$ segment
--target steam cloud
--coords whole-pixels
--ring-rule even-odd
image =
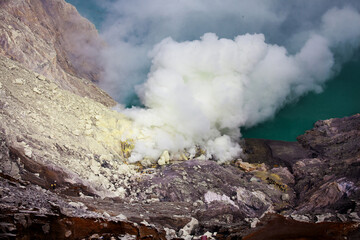
[[[360,6],[355,0],[345,7],[336,1],[304,1],[292,1],[286,4],[279,1],[181,1],[176,4],[164,0],[144,1],[120,1],[110,4],[113,12],[106,25],[103,35],[110,45],[103,56],[106,62],[105,89],[113,88],[118,100],[124,102],[133,94],[135,89],[145,108],[120,109],[133,119],[136,127],[141,130],[141,137],[129,136],[138,139],[129,161],[136,162],[146,157],[157,159],[164,150],[169,150],[174,158],[184,152],[190,153],[191,157],[195,155],[197,146],[207,151],[205,158],[214,158],[220,161],[232,159],[241,153],[241,147],[235,142],[241,135],[239,127],[252,126],[271,117],[285,104],[311,91],[320,92],[326,80],[331,77],[360,45]]]

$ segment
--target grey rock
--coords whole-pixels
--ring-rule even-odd
[[[282,193],[281,198],[283,201],[288,201],[290,198],[289,194],[283,194]]]

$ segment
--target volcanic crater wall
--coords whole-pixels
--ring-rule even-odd
[[[13,59],[21,63],[28,68],[45,76],[55,81],[58,86],[82,96],[86,96],[102,103],[108,106],[112,106],[116,103],[105,92],[95,86],[92,82],[98,82],[102,72],[102,68],[99,58],[99,52],[105,45],[98,35],[96,28],[89,21],[82,17],[73,6],[61,0],[54,0],[50,1],[42,0],[11,0],[11,1],[0,1],[0,53]]]

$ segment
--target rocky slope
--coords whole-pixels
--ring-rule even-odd
[[[115,179],[115,175],[134,171],[135,167],[124,164],[121,136],[122,132],[127,131],[131,128],[131,122],[122,115],[93,100],[81,97],[58,87],[54,81],[23,68],[17,63],[0,56],[1,87],[0,92],[1,119],[0,129],[6,140],[13,149],[24,155],[24,161],[30,161],[29,165],[34,165],[31,161],[52,165],[52,168],[64,167],[68,173],[66,178],[70,181],[91,181],[93,186],[100,191],[110,191],[119,195],[123,189],[118,185],[120,180]],[[100,168],[107,162],[111,163],[111,168]],[[8,164],[2,164],[3,169]]]
[[[115,105],[115,102],[104,92],[95,86],[92,82],[99,81],[99,74],[103,71],[99,59],[99,50],[105,46],[98,35],[94,25],[79,15],[76,9],[71,5],[62,0],[2,0],[0,4],[0,54],[7,56],[21,63],[28,68],[47,77],[55,82],[60,88],[68,90],[81,96],[86,96],[109,106]]]

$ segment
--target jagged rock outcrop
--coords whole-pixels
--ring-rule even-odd
[[[115,101],[110,98],[105,92],[95,86],[93,82],[97,82],[102,71],[99,55],[100,50],[104,47],[104,44],[98,35],[94,25],[80,15],[74,7],[62,0],[2,0],[0,4],[0,54],[8,57],[21,63],[28,68],[47,77],[55,82],[60,88],[68,90],[81,96],[86,96],[109,106],[115,105]]]
[[[305,148],[310,150],[312,158],[302,160],[297,162],[294,169],[294,174],[298,181],[297,187],[299,192],[301,191],[299,201],[300,202],[299,211],[306,211],[323,212],[325,208],[335,209],[341,214],[348,214],[349,210],[359,213],[360,181],[360,114],[339,119],[332,119],[316,122],[313,129],[298,137],[298,140]]]
[[[137,239],[153,239],[165,239],[166,231],[160,231],[153,227],[143,223],[132,223],[128,221],[121,216],[109,217],[97,212],[80,202],[73,202],[67,198],[63,198],[60,193],[50,191],[25,181],[13,179],[6,175],[0,173],[0,195],[1,199],[0,204],[0,239],[97,239],[101,238],[111,239],[111,237]]]
[[[358,114],[356,115],[339,119],[332,119],[320,121],[316,122],[313,129],[306,132],[305,134],[298,137],[298,141],[306,148],[311,150],[315,156],[320,155],[330,159],[344,160],[348,159],[352,159],[360,156],[360,115]]]

